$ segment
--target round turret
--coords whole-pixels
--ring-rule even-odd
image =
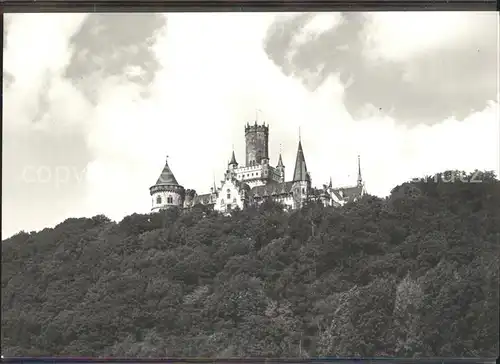
[[[152,211],[155,212],[164,209],[174,207],[183,207],[185,196],[185,190],[183,186],[179,185],[169,166],[167,161],[162,172],[155,185],[150,187],[150,194],[152,197]]]

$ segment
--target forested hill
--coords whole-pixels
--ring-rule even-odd
[[[270,202],[258,208],[234,212],[230,218],[207,212],[200,206],[187,213],[171,211],[148,215],[131,215],[116,224],[103,216],[67,220],[54,228],[34,233],[20,233],[2,242],[2,354],[10,356],[29,355],[138,356],[148,357],[173,356],[234,357],[248,356],[299,357],[319,356],[498,357],[498,278],[500,234],[500,183],[492,173],[485,172],[450,182],[450,173],[423,181],[406,183],[395,188],[387,199],[369,196],[338,209],[311,204],[299,211],[288,213]]]

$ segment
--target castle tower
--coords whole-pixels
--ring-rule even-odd
[[[276,168],[277,170],[280,174],[280,180],[279,182],[283,183],[285,180],[285,167],[283,163],[282,158],[281,151],[280,153],[278,163]]]
[[[238,164],[236,160],[234,150],[232,152],[232,156],[230,161],[228,165],[230,169],[234,169],[238,167]]]
[[[294,208],[298,208],[302,207],[304,203],[308,196],[309,191],[311,182],[309,173],[308,173],[300,137],[299,136],[299,141],[294,172],[293,177],[293,187],[292,187],[294,202]]]
[[[247,124],[245,127],[246,153],[246,166],[250,166],[255,165],[268,163],[269,159],[268,149],[269,133],[269,127],[264,124],[259,126],[256,121],[254,125]]]
[[[301,140],[299,140],[298,148],[296,158],[295,168],[294,170],[293,181],[307,181],[308,175],[308,173],[304,155]]]
[[[363,186],[363,182],[361,172],[360,157],[358,154],[358,172],[357,185],[358,187],[362,187]]]
[[[358,154],[358,171],[357,186],[360,191],[360,196],[362,196],[365,194],[366,194],[365,184],[362,178],[361,171],[360,157]]]
[[[163,170],[154,186],[150,187],[150,194],[152,197],[152,212],[156,212],[162,209],[173,207],[182,207],[184,203],[185,191],[183,186],[179,185],[168,164],[168,160],[166,160]]]

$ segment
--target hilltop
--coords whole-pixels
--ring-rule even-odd
[[[278,205],[271,202],[223,216],[198,206],[185,213],[176,210],[144,215],[134,214],[115,224],[104,216],[66,220],[54,228],[31,233],[22,232],[2,242],[2,352],[3,356],[54,355],[108,356],[299,357],[322,356],[477,357],[498,357],[498,304],[500,225],[500,183],[491,172],[482,172],[471,184],[472,176],[450,182],[449,176],[456,172],[446,172],[425,180],[408,182],[396,187],[386,200],[367,195],[357,202],[335,209],[311,203],[298,211],[286,212]]]

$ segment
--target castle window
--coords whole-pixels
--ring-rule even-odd
[[[227,199],[230,200],[231,196],[231,195],[229,192],[227,195]]]
[[[233,198],[233,203],[236,203],[237,201],[237,199],[235,198]]]
[[[171,197],[167,197],[167,202],[168,204],[172,204],[173,202],[173,198]]]
[[[156,200],[157,205],[158,204],[161,204],[162,202],[161,196],[158,196]]]
[[[221,205],[224,205],[224,199],[221,200]]]
[[[302,188],[302,193],[305,194],[305,188]]]

